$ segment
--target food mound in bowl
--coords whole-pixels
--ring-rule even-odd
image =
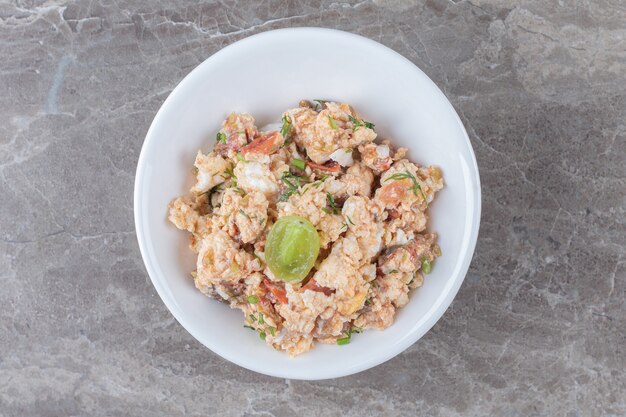
[[[176,199],[169,205],[169,220],[179,228],[192,232],[190,248],[198,254],[196,271],[192,272],[196,287],[203,293],[242,311],[246,327],[258,332],[266,343],[293,356],[311,350],[315,341],[342,345],[350,342],[351,335],[370,328],[382,330],[392,324],[396,310],[409,302],[409,291],[422,285],[423,275],[430,272],[434,259],[441,255],[435,234],[425,232],[428,205],[443,186],[442,174],[437,166],[421,167],[406,159],[406,148],[393,149],[388,139],[377,143],[373,124],[360,118],[348,104],[322,101],[315,103],[303,100],[298,107],[285,111],[277,130],[259,131],[251,115],[231,113],[223,123],[213,150],[207,154],[197,153],[194,170],[197,180],[190,194]]]

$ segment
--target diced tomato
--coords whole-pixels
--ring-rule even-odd
[[[256,137],[253,141],[242,148],[241,151],[244,156],[249,153],[256,154],[266,154],[268,155],[276,151],[283,141],[282,135],[278,131],[273,131],[261,136]]]
[[[335,173],[339,173],[341,170],[340,166],[337,162],[333,161],[328,162],[324,164],[317,164],[313,162],[309,161],[305,163],[313,169],[321,171]]]
[[[279,285],[272,283],[268,278],[264,278],[262,282],[266,288],[270,291],[279,302],[283,304],[287,304],[288,300],[285,289]]]
[[[318,285],[316,281],[312,278],[302,287],[302,290],[309,290],[317,292],[321,292],[328,296],[332,295],[332,294],[336,291],[328,287]]]
[[[387,205],[397,206],[405,199],[410,195],[412,183],[409,179],[405,179],[401,180],[395,180],[385,184],[380,190],[379,197],[381,201]]]

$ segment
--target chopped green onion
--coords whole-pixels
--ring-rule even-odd
[[[264,318],[263,313],[259,313],[259,317],[258,320],[259,324],[264,324]]]
[[[337,130],[338,128],[334,119],[330,116],[328,116],[329,123],[332,129]]]
[[[244,325],[243,327],[248,329],[255,330],[252,326]]]
[[[216,136],[216,139],[218,143],[223,143],[224,145],[227,141],[227,136],[222,132],[218,132]]]
[[[355,225],[355,224],[351,219],[349,216],[346,216],[348,220],[351,225]]]
[[[337,345],[345,345],[350,343],[350,336],[346,337],[344,337],[336,340]]]
[[[305,170],[306,166],[306,162],[304,160],[296,158],[294,158],[293,160],[292,158],[291,165],[294,167],[301,170]]]
[[[281,135],[285,138],[289,135],[292,127],[292,123],[290,118],[288,116],[284,115],[282,118],[283,124],[280,130]]]
[[[260,332],[259,335],[260,339],[265,340],[266,338],[266,333],[264,332]]]
[[[239,209],[239,213],[243,215],[244,217],[249,218],[249,216],[247,215],[243,209]]]
[[[246,163],[249,161],[247,160],[243,157],[243,156],[241,152],[238,152],[236,156],[238,160],[243,162]]]
[[[257,319],[255,315],[254,314],[250,314],[248,317],[249,317],[251,321],[257,321]]]
[[[259,297],[256,295],[252,295],[248,297],[247,298],[248,303],[252,304],[256,304],[259,300]]]
[[[430,261],[428,259],[424,258],[422,261],[421,267],[422,271],[426,274],[428,274],[430,273],[432,269],[432,265]]]
[[[398,272],[399,271],[395,269],[390,271],[389,270],[389,274],[394,274]]]
[[[276,334],[276,328],[271,326],[267,328],[267,331],[273,336],[277,335]]]

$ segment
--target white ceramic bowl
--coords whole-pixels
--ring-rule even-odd
[[[478,234],[481,198],[478,169],[470,142],[459,118],[445,96],[424,73],[396,52],[369,39],[340,31],[312,28],[274,30],[253,36],[228,46],[206,60],[181,81],[159,110],[148,132],[139,159],[135,184],[134,207],[137,236],[146,268],[159,295],[180,324],[204,345],[227,360],[254,371],[278,377],[312,380],[344,376],[376,366],[402,352],[427,332],[443,314],[459,289],[470,263]],[[313,350],[294,358],[268,347],[255,333],[243,328],[242,313],[205,296],[195,289],[189,274],[195,267],[195,256],[188,248],[188,234],[178,230],[166,221],[166,207],[172,199],[188,191],[193,181],[191,170],[196,150],[211,150],[221,122],[231,111],[248,112],[254,116],[259,126],[276,121],[285,109],[295,106],[301,98],[342,100],[349,103],[367,120],[374,122],[380,138],[391,138],[394,145],[409,147],[409,159],[421,163],[441,166],[446,185],[430,208],[429,230],[438,233],[443,256],[436,261],[423,286],[412,293],[410,302],[398,311],[394,325],[383,331],[370,330],[354,336],[350,344],[341,346],[317,344]]]

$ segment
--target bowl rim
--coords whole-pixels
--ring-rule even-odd
[[[282,378],[306,380],[320,380],[348,376],[378,366],[401,353],[416,342],[434,326],[448,309],[464,280],[473,257],[478,237],[481,215],[481,202],[482,196],[479,171],[473,147],[466,130],[458,114],[448,99],[438,86],[416,65],[404,56],[389,47],[366,37],[340,30],[316,27],[298,27],[271,30],[252,35],[231,43],[208,57],[185,76],[170,93],[158,110],[148,130],[139,155],[135,177],[134,190],[134,219],[137,240],[144,265],[159,296],[178,323],[200,343],[221,357],[241,367],[262,374]],[[398,59],[409,65],[416,75],[429,83],[450,109],[460,127],[470,155],[470,183],[473,187],[473,212],[468,243],[465,250],[463,261],[448,291],[438,307],[418,330],[413,329],[414,334],[393,345],[385,352],[369,359],[354,367],[321,374],[304,375],[296,374],[288,369],[272,370],[241,361],[238,356],[215,345],[208,346],[195,331],[189,330],[194,326],[188,325],[183,313],[175,304],[159,279],[148,252],[146,234],[140,216],[143,211],[143,203],[141,199],[141,192],[144,179],[147,149],[155,136],[155,129],[169,105],[181,91],[183,86],[198,76],[214,57],[224,54],[228,50],[239,47],[262,38],[270,38],[274,36],[286,36],[295,32],[304,33],[308,32],[314,36],[322,34],[346,38],[366,44]]]

